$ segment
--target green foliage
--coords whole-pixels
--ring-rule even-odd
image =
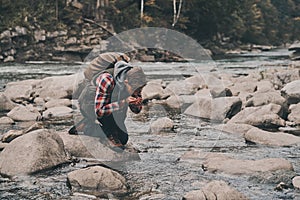
[[[245,43],[268,44],[278,45],[300,39],[300,0],[183,0],[183,3],[179,19],[175,26],[172,26],[173,20],[173,0],[144,0],[144,10],[142,18],[140,12],[141,0],[76,0],[84,7],[81,9],[66,5],[68,0],[0,0],[0,31],[12,28],[18,25],[30,28],[35,27],[50,30],[62,29],[75,26],[82,17],[88,18],[94,20],[100,20],[109,21],[114,27],[116,32],[120,32],[129,29],[148,26],[171,28],[183,32],[201,42],[208,43],[212,42],[216,44],[231,43]],[[100,11],[97,7],[97,3],[101,2]],[[99,18],[99,11],[104,18]],[[179,0],[177,0],[177,7],[179,4]]]

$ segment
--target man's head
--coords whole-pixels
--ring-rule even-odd
[[[140,91],[146,84],[146,77],[141,67],[133,67],[127,72],[125,81],[124,82],[130,95],[133,95],[133,93],[140,92]]]

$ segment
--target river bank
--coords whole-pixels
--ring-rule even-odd
[[[221,70],[226,64],[218,67],[199,63],[191,68],[188,63],[174,64],[152,63],[139,63],[145,70],[150,81],[143,92],[143,96],[151,101],[138,116],[130,114],[126,122],[130,135],[130,149],[125,154],[115,153],[97,141],[85,136],[72,136],[67,134],[67,130],[73,123],[78,113],[75,108],[76,102],[72,97],[73,84],[78,81],[78,76],[74,75],[81,67],[73,69],[73,73],[61,76],[41,77],[34,80],[27,80],[8,83],[1,94],[2,122],[2,146],[0,171],[2,188],[1,195],[3,199],[61,198],[68,199],[93,199],[102,197],[108,199],[114,198],[131,199],[192,199],[201,195],[209,196],[214,195],[221,199],[226,190],[232,199],[282,199],[297,199],[299,195],[297,181],[300,171],[299,166],[299,90],[299,66],[295,64],[272,67],[266,65],[258,69],[238,70],[229,62],[225,71]],[[178,73],[170,73],[169,67]],[[22,173],[34,175],[19,176]],[[25,167],[32,163],[36,164],[31,167]],[[89,177],[94,173],[98,175]],[[109,179],[99,178],[105,176]]]

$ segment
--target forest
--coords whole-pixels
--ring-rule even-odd
[[[216,45],[225,43],[232,45],[251,44],[280,45],[299,40],[300,36],[300,0],[67,0],[0,0],[0,32],[16,26],[26,27],[27,29],[40,28],[51,31],[56,30],[62,30],[77,23],[84,18],[93,20],[104,25],[111,25],[114,32],[118,33],[125,30],[141,27],[163,27],[173,29],[181,32],[195,39],[202,44],[208,44],[212,43]]]

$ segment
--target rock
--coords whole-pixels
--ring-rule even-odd
[[[8,62],[14,62],[15,60],[13,56],[7,56],[4,60],[3,62],[5,63]]]
[[[86,193],[95,195],[100,196],[107,195],[107,193],[118,194],[123,194],[127,192],[126,181],[124,177],[118,173],[110,169],[104,167],[98,166],[93,166],[95,167],[90,167],[73,171],[73,172],[68,173],[68,182],[71,187],[73,192],[81,191],[85,191]]]
[[[17,26],[16,25],[15,30],[18,36],[20,36],[27,35],[27,29],[24,27]]]
[[[289,107],[290,114],[288,116],[288,120],[295,123],[296,125],[300,125],[300,103],[296,104],[294,104]]]
[[[58,132],[61,137],[65,146],[66,151],[72,156],[78,157],[93,158],[98,159],[101,161],[119,161],[117,162],[132,160],[140,160],[140,159],[137,153],[131,153],[126,150],[124,151],[115,151],[109,147],[103,144],[99,141],[99,138],[82,135],[71,135],[67,133],[62,132]]]
[[[282,158],[270,158],[258,160],[239,160],[228,157],[227,157],[223,155],[221,156],[208,156],[204,162],[203,165],[205,169],[212,173],[221,172],[228,174],[237,175],[246,175],[253,174],[259,172],[259,173],[263,173],[271,171],[282,170],[292,171],[294,169],[293,168],[292,164],[288,161]]]
[[[211,93],[211,90],[209,89],[202,89],[198,91],[197,91],[194,96],[196,96],[198,98],[205,98],[212,99],[213,97]]]
[[[240,111],[242,103],[240,99],[236,97],[222,97],[214,99],[202,98],[198,98],[195,103],[194,103],[184,111],[185,114],[194,116],[206,119],[209,119],[213,121],[222,121],[227,118],[230,118]]]
[[[45,107],[48,108],[61,106],[65,106],[69,107],[73,104],[72,103],[70,99],[53,99],[49,100],[49,101],[45,103]]]
[[[185,200],[207,200],[209,199],[214,200],[212,199],[221,200],[244,200],[249,199],[235,189],[231,187],[226,183],[223,181],[210,181],[202,190],[198,190],[192,191],[186,194],[183,198]]]
[[[289,104],[296,104],[300,102],[300,80],[295,80],[295,81],[288,83],[281,91],[282,96],[286,98]]]
[[[281,132],[270,132],[259,129],[254,127],[255,128],[250,129],[244,136],[246,140],[254,143],[266,145],[275,146],[289,146],[293,145],[300,144],[300,137],[299,137],[289,134]]]
[[[7,84],[5,89],[4,94],[9,98],[14,101],[22,100],[26,100],[29,101],[30,99],[30,98],[34,92],[33,90],[40,81],[41,80],[36,80],[30,79],[28,80],[20,81],[16,82],[12,82]]]
[[[280,93],[276,91],[271,91],[273,92],[257,92],[253,94],[251,98],[248,99],[245,105],[247,107],[256,106],[254,107],[265,105],[267,105],[271,103],[280,105],[284,105],[285,101],[286,101],[285,98],[282,97]]]
[[[193,84],[186,82],[183,80],[181,81],[171,81],[167,86],[164,91],[164,93],[170,96],[173,95],[189,95],[195,93],[197,89]]]
[[[162,132],[171,131],[173,129],[174,125],[173,121],[170,118],[166,117],[162,117],[164,118],[160,118],[156,120],[151,123],[149,132],[155,134],[157,134]]]
[[[14,124],[14,122],[11,118],[7,117],[1,117],[0,120],[0,124]]]
[[[142,98],[146,100],[157,99],[161,99],[161,96],[162,98],[164,94],[162,86],[161,81],[155,82],[148,82],[146,86],[143,88],[142,93]]]
[[[293,167],[291,163],[287,160],[282,158],[271,158],[256,160],[243,160],[235,159],[224,154],[220,153],[215,153],[199,151],[188,151],[180,157],[180,161],[187,162],[196,163],[202,166],[203,170],[213,173],[223,172],[224,173],[234,175],[252,175],[258,173],[265,173],[271,171],[283,170],[288,171],[293,171]]]
[[[293,178],[292,181],[294,188],[299,189],[300,189],[300,176],[297,176]]]
[[[57,119],[66,118],[71,118],[73,116],[72,111],[73,113],[73,109],[69,107],[64,106],[60,106],[58,107],[52,107],[43,112],[43,114],[42,115],[44,119],[48,119],[59,118]]]
[[[246,124],[226,123],[228,124],[221,124],[214,127],[215,129],[232,134],[240,136],[244,136],[249,130],[253,128],[253,126]]]
[[[178,95],[173,95],[169,97],[165,102],[168,107],[176,109],[182,109],[182,111],[186,109],[186,108],[192,104],[197,100],[197,96],[193,95],[184,95],[176,96]]]
[[[9,117],[15,121],[35,121],[41,118],[41,115],[39,113],[33,112],[32,112],[25,107],[26,106],[19,105],[11,110],[7,115]]]
[[[68,158],[66,154],[64,149],[63,142],[57,134],[44,129],[40,130],[34,131],[17,138],[10,143],[0,154],[0,172],[1,174],[9,177],[22,174],[29,174],[52,168],[61,164],[68,162]]]
[[[10,130],[4,134],[1,139],[2,143],[3,142],[9,143],[10,142],[16,138],[23,135],[24,134],[26,133],[22,130]]]
[[[0,112],[7,111],[9,111],[15,107],[15,104],[11,101],[9,97],[4,94],[6,93],[0,92]]]
[[[41,41],[45,41],[46,39],[46,31],[44,30],[35,30],[34,33],[34,37],[37,42]]]
[[[140,61],[145,62],[155,62],[155,56],[153,55],[141,55],[139,59]]]
[[[210,92],[213,98],[226,97],[231,97],[232,95],[232,93],[230,89],[218,86],[219,87],[212,87],[214,88],[210,89]]]
[[[298,69],[294,69],[280,70],[280,71],[273,69],[274,70],[269,70],[264,73],[262,73],[264,77],[270,80],[274,86],[276,88],[280,89],[284,87],[287,84],[293,81],[298,80],[300,79],[300,70]]]
[[[285,185],[291,186],[292,184],[292,178],[296,176],[296,172],[295,171],[279,170],[275,170],[277,171],[273,171],[261,173],[257,173],[250,175],[250,176],[248,180],[255,183],[264,184],[276,184],[281,185],[281,187]],[[280,184],[277,183],[282,183]]]
[[[37,85],[36,94],[40,97],[41,97],[45,99],[47,98],[56,99],[71,98],[72,96],[73,87],[75,83],[77,78],[76,74],[72,75],[58,76],[45,78]]]
[[[233,123],[248,124],[254,126],[268,128],[272,128],[276,127],[285,126],[285,122],[281,117],[280,119],[280,115],[282,115],[282,107],[279,105],[275,104],[271,104],[258,107],[247,107],[243,110],[234,116],[229,122]]]
[[[231,91],[233,96],[237,96],[241,93],[247,93],[247,94],[255,92],[257,89],[257,81],[253,80],[249,80],[247,79],[245,80],[241,80],[242,82],[239,81],[235,82],[233,86],[229,87],[230,91]]]

